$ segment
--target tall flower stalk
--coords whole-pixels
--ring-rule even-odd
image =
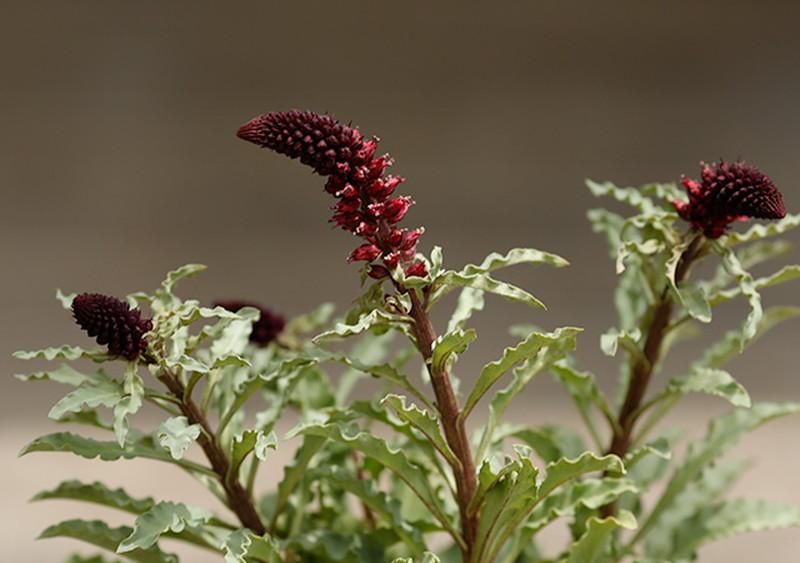
[[[428,369],[445,437],[456,458],[451,466],[454,476],[464,544],[462,550],[465,562],[471,560],[478,518],[467,509],[477,489],[476,470],[464,421],[448,370],[443,366],[433,367],[433,348],[437,335],[428,314],[427,291],[409,291],[394,274],[399,268],[404,275],[421,277],[427,274],[427,265],[416,257],[416,246],[425,229],[408,230],[397,226],[414,202],[409,196],[394,196],[395,189],[404,179],[386,173],[393,160],[387,155],[376,156],[378,138],[366,139],[358,129],[341,123],[330,116],[306,111],[294,111],[269,113],[255,117],[240,127],[237,134],[240,138],[301,161],[326,178],[325,191],[337,198],[331,222],[365,241],[349,255],[348,261],[366,261],[368,275],[376,279],[391,278],[398,292],[408,295],[415,343]]]

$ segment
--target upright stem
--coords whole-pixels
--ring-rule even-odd
[[[435,370],[431,361],[436,334],[426,310],[413,289],[408,291],[411,301],[411,309],[410,314],[414,321],[414,331],[417,342],[417,346],[425,361],[429,372],[446,440],[458,460],[458,464],[452,464],[452,469],[455,476],[457,499],[460,514],[462,531],[466,548],[462,551],[463,561],[470,562],[477,529],[477,515],[470,515],[467,508],[475,493],[477,486],[476,471],[464,422],[460,415],[461,409],[453,389],[447,369]]]
[[[179,399],[179,407],[181,411],[191,424],[199,424],[203,430],[198,437],[198,441],[225,492],[228,506],[236,515],[243,526],[260,536],[266,534],[266,529],[255,509],[251,495],[247,492],[240,482],[237,475],[229,475],[230,461],[218,442],[212,429],[206,417],[190,396],[185,396],[185,388],[182,382],[171,372],[164,370],[159,376],[159,380],[166,386],[175,398]]]
[[[645,395],[654,370],[661,358],[662,348],[674,307],[674,303],[668,287],[665,287],[652,308],[652,318],[642,352],[632,365],[627,392],[617,418],[618,428],[614,430],[607,453],[616,455],[622,458],[626,455],[630,448],[640,406]],[[675,274],[675,284],[679,284],[685,280],[693,263],[701,255],[704,239],[703,235],[696,235],[679,259]],[[601,507],[601,516],[613,516],[617,510],[614,502]]]

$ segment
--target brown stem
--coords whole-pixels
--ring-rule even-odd
[[[260,536],[266,534],[266,529],[255,509],[252,499],[240,482],[237,475],[229,475],[230,461],[216,439],[207,419],[203,413],[191,397],[184,397],[185,389],[183,383],[172,373],[165,370],[159,375],[159,379],[179,401],[179,408],[191,424],[199,424],[202,429],[197,441],[203,450],[226,494],[228,507],[234,512],[242,524],[256,534]]]
[[[411,308],[410,314],[414,321],[414,331],[419,349],[427,365],[446,440],[458,460],[458,464],[451,464],[456,483],[457,502],[459,507],[463,537],[466,548],[461,551],[464,562],[470,561],[477,530],[477,515],[470,515],[467,508],[475,494],[477,484],[475,466],[464,422],[460,415],[461,410],[453,389],[449,374],[446,369],[434,370],[431,361],[436,334],[426,310],[414,290],[410,290]]]
[[[661,358],[662,346],[673,311],[674,303],[668,287],[665,287],[656,303],[652,306],[652,318],[641,355],[636,359],[632,367],[627,392],[617,418],[618,427],[613,433],[607,454],[613,454],[623,458],[630,448],[636,422],[640,413],[639,409],[656,366]],[[685,280],[693,263],[702,255],[705,238],[701,235],[696,235],[680,258],[675,273],[675,284],[679,284]],[[600,508],[600,512],[603,517],[612,516],[616,513],[616,503],[610,503]]]

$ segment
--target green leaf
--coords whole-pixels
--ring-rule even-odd
[[[691,557],[700,546],[708,542],[745,533],[794,527],[800,527],[800,507],[781,503],[750,499],[736,499],[722,502],[718,504],[705,507],[691,519],[683,522],[676,532],[676,546],[675,557]]]
[[[160,425],[158,432],[158,437],[160,445],[169,451],[173,459],[178,460],[182,459],[187,449],[200,435],[202,430],[200,424],[188,424],[188,419],[184,416],[170,417]]]
[[[173,502],[160,502],[151,509],[137,517],[132,532],[120,542],[116,551],[121,554],[135,550],[145,550],[155,545],[163,533],[171,532],[178,534],[186,529],[199,528],[209,521],[213,517],[210,512],[201,508]]]
[[[676,530],[684,526],[686,522],[691,522],[693,516],[712,504],[731,487],[747,465],[743,461],[729,461],[717,462],[705,468],[700,475],[682,490],[671,507],[664,511],[660,517],[658,526],[650,530],[646,537],[646,544],[645,551],[649,556],[670,557],[682,548],[680,544],[676,544],[677,540]]]
[[[324,436],[305,435],[302,444],[297,450],[291,463],[284,466],[284,474],[283,478],[278,485],[274,511],[271,517],[271,529],[275,527],[278,518],[281,514],[292,493],[305,474],[311,460],[324,444],[326,440]]]
[[[113,429],[118,442],[121,446],[124,445],[129,429],[128,420],[128,416],[136,413],[141,407],[143,403],[144,393],[144,387],[143,382],[137,371],[137,363],[128,363],[126,368],[125,377],[123,383],[123,395],[114,407],[113,412],[114,417],[113,424]]]
[[[586,532],[571,546],[566,563],[591,563],[601,560],[607,539],[613,531],[620,528],[627,529],[635,529],[637,525],[635,517],[629,511],[620,511],[616,517],[599,518],[593,517],[588,520]]]
[[[460,275],[471,276],[478,274],[486,274],[502,268],[509,267],[521,264],[545,264],[560,268],[568,266],[569,262],[560,256],[530,248],[515,248],[508,251],[505,255],[495,252],[491,253],[484,259],[480,265],[476,265],[470,264],[464,267],[459,273]]]
[[[573,342],[575,337],[581,330],[573,327],[565,327],[550,333],[544,333],[534,332],[514,347],[509,347],[505,349],[500,359],[486,365],[481,372],[473,389],[466,400],[462,413],[462,418],[467,418],[476,405],[489,389],[510,369],[516,365],[533,358],[545,347],[555,344],[560,344],[564,341]]]
[[[504,388],[496,393],[489,405],[489,418],[484,428],[477,452],[477,459],[482,459],[490,445],[496,427],[499,423],[508,407],[513,400],[530,382],[533,378],[559,360],[569,351],[575,348],[577,335],[582,331],[580,329],[568,327],[558,329],[552,333],[553,341],[544,345],[532,361],[527,361],[513,371],[511,382]],[[533,337],[534,333],[528,337]]]
[[[127,527],[110,528],[106,523],[99,521],[76,520],[65,521],[47,528],[40,534],[39,539],[54,538],[59,537],[77,539],[107,550],[114,552],[119,544],[132,530]],[[178,563],[178,558],[174,555],[163,552],[156,545],[148,549],[124,554],[124,558],[140,563]]]
[[[100,406],[112,408],[120,401],[123,395],[122,387],[118,382],[111,379],[84,381],[81,385],[61,399],[51,408],[48,417],[54,420],[60,420],[65,414],[80,412],[86,407],[92,409]]]
[[[618,249],[621,241],[621,234],[626,220],[621,216],[601,208],[588,210],[587,216],[591,224],[594,232],[605,234],[608,242],[611,258],[616,258]]]
[[[23,360],[40,359],[51,361],[58,359],[73,361],[79,359],[86,359],[101,362],[116,358],[101,349],[91,351],[75,346],[64,345],[59,347],[52,347],[45,349],[33,351],[18,351],[13,354],[13,357]]]
[[[76,293],[64,294],[60,289],[56,289],[56,299],[61,303],[63,308],[71,311],[72,305],[74,299],[77,295]]]
[[[656,239],[648,239],[643,241],[629,240],[622,241],[619,246],[617,253],[616,264],[616,274],[622,274],[626,269],[626,259],[632,255],[648,257],[661,252],[665,249],[664,243]]]
[[[609,196],[618,201],[632,206],[647,214],[654,212],[657,208],[651,199],[643,195],[639,189],[630,187],[622,188],[616,186],[610,182],[599,183],[586,179],[586,185],[594,196]]]
[[[625,456],[624,461],[624,466],[628,472],[632,469],[643,459],[649,456],[654,456],[663,460],[670,460],[672,456],[669,442],[665,437],[661,437],[642,446],[629,451]]]
[[[561,459],[547,466],[545,478],[541,481],[539,494],[542,499],[558,487],[584,474],[594,472],[605,472],[619,474],[625,474],[625,469],[621,460],[616,455],[607,455],[600,457],[591,452],[585,452],[576,459]]]
[[[95,372],[86,374],[78,371],[66,364],[61,364],[58,368],[41,372],[37,372],[28,374],[18,374],[14,376],[21,381],[52,381],[63,384],[77,387],[86,382],[99,382],[106,381],[110,379],[102,370]]]
[[[711,307],[709,303],[703,287],[684,282],[679,285],[675,279],[677,268],[684,253],[692,243],[693,239],[687,238],[673,248],[670,256],[666,263],[667,277],[670,286],[689,315],[701,322],[708,323],[711,321]]]
[[[617,499],[625,493],[636,493],[640,491],[633,481],[625,478],[604,478],[602,479],[587,479],[574,482],[555,493],[550,495],[541,501],[531,514],[526,527],[537,531],[543,528],[558,518],[575,516],[578,509],[582,507],[595,510]]]
[[[458,287],[468,287],[497,295],[510,301],[523,303],[536,308],[546,309],[543,303],[527,291],[508,283],[496,280],[486,274],[465,275],[459,272],[451,271],[443,271],[434,281],[432,286],[434,290],[430,301],[433,303],[450,291]]]
[[[168,273],[160,288],[166,293],[171,295],[177,282],[187,278],[192,277],[206,270],[207,266],[200,264],[186,264]]]
[[[600,347],[604,354],[611,357],[615,357],[620,343],[626,349],[632,352],[634,356],[640,354],[638,347],[638,343],[642,335],[640,330],[637,328],[630,331],[623,331],[621,332],[616,329],[611,329],[601,336]]]
[[[119,563],[118,559],[109,560],[100,555],[89,556],[85,556],[76,553],[69,556],[63,563]]]
[[[577,457],[587,449],[582,439],[576,432],[561,426],[553,425],[545,425],[537,428],[523,427],[512,432],[511,436],[520,440],[526,445],[533,449],[544,462],[551,463],[563,458]]]
[[[751,401],[746,389],[727,372],[719,369],[697,368],[689,376],[672,379],[667,387],[669,392],[684,394],[695,392],[704,393],[721,397],[727,400],[733,405],[739,407],[750,407]]]
[[[54,489],[39,492],[30,500],[37,501],[51,499],[66,499],[83,501],[113,508],[135,514],[140,514],[150,509],[156,504],[152,498],[136,499],[131,497],[121,488],[111,489],[99,482],[88,484],[75,480],[69,480],[61,483]]]
[[[409,460],[403,451],[392,451],[384,440],[370,435],[357,429],[349,429],[341,424],[340,423],[312,424],[300,428],[296,433],[326,438],[345,445],[358,451],[384,465],[409,486],[437,520],[446,528],[457,542],[460,538],[459,534],[449,519],[421,468]]]
[[[460,293],[456,307],[452,316],[448,324],[447,332],[450,333],[465,327],[467,322],[475,312],[483,310],[485,305],[484,292],[480,290],[469,287],[465,287]]]
[[[800,278],[800,265],[787,265],[777,272],[765,277],[753,280],[753,286],[758,290],[777,285]],[[732,289],[718,291],[710,297],[710,305],[715,306],[730,300],[744,293],[740,286]]]
[[[800,214],[792,215],[790,214],[779,221],[762,224],[756,224],[743,233],[730,232],[721,239],[721,244],[728,246],[759,240],[779,234],[784,233],[800,225]]]
[[[457,356],[465,352],[471,342],[477,338],[477,333],[473,328],[466,331],[457,328],[456,330],[441,336],[433,343],[433,348],[431,362],[432,369],[434,373],[440,373],[449,369],[450,365],[454,362]]]
[[[254,560],[270,563],[279,563],[284,560],[276,541],[268,536],[261,537],[257,536],[247,529],[240,529],[231,533],[226,540],[222,547],[225,555],[225,563],[250,563]]]
[[[406,397],[390,394],[382,399],[381,404],[389,406],[401,420],[411,425],[422,433],[425,437],[453,467],[460,463],[442,435],[440,428],[440,420],[432,414],[424,410],[419,409],[416,405],[406,405]]]
[[[273,430],[267,434],[260,430],[247,430],[235,436],[232,443],[231,462],[231,476],[238,475],[238,471],[242,463],[251,452],[261,461],[266,460],[267,453],[267,449],[275,450],[277,447],[277,436]]]
[[[703,356],[692,365],[692,369],[701,368],[719,368],[730,360],[739,355],[741,349],[747,345],[743,340],[740,330],[728,331],[722,340],[706,348]],[[759,322],[755,334],[749,343],[753,342],[772,328],[785,321],[800,316],[800,307],[774,307],[766,310]]]
[[[702,470],[738,442],[742,436],[771,420],[792,414],[800,413],[800,403],[756,403],[749,409],[737,409],[713,420],[704,439],[691,443],[683,464],[676,469],[656,505],[642,525],[633,541],[637,541],[643,537],[650,528],[658,522],[663,512],[672,506],[681,491],[702,472]]]
[[[754,281],[752,275],[743,268],[736,255],[730,248],[723,247],[717,242],[713,248],[721,255],[724,267],[736,280],[742,293],[748,300],[750,307],[750,311],[746,320],[742,328],[742,336],[741,345],[742,347],[756,336],[756,333],[763,314],[760,295]]]
[[[338,323],[330,330],[322,333],[313,339],[314,342],[320,342],[332,339],[338,339],[360,334],[371,329],[377,329],[400,328],[406,331],[409,319],[403,316],[390,314],[377,309],[375,309],[370,312],[361,316],[354,324]]]
[[[138,457],[173,463],[193,472],[215,476],[211,470],[195,463],[184,460],[175,460],[165,451],[156,448],[149,442],[142,440],[120,446],[116,441],[100,441],[65,432],[60,432],[38,437],[22,449],[19,455],[23,456],[34,452],[69,452],[88,459],[98,458],[104,461],[114,461],[122,458],[129,459]]]

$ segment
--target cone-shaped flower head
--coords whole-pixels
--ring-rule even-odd
[[[248,339],[257,346],[263,347],[276,339],[283,330],[285,326],[285,319],[284,317],[257,303],[248,301],[238,300],[215,301],[214,306],[218,306],[232,312],[236,312],[245,307],[252,307],[260,311],[260,316],[258,320],[254,322]]]
[[[710,165],[701,162],[701,180],[697,181],[683,177],[682,183],[689,197],[689,202],[673,202],[679,215],[705,234],[708,238],[719,238],[732,222],[749,218],[766,219],[781,219],[787,214],[782,196],[770,178],[761,172],[755,167],[739,161],[731,163],[721,161]]]
[[[150,320],[141,318],[141,311],[136,308],[131,309],[127,303],[114,297],[96,293],[84,293],[75,297],[72,304],[73,315],[78,325],[100,344],[107,346],[109,352],[114,355],[122,356],[131,361],[137,359],[146,349],[147,342],[143,336],[153,328]]]
[[[385,174],[392,161],[388,155],[375,157],[378,139],[366,139],[358,129],[342,124],[330,116],[312,112],[292,110],[287,112],[274,112],[255,117],[239,128],[237,134],[240,138],[296,159],[313,168],[318,174],[328,177],[325,190],[338,199],[330,222],[364,239],[364,243],[350,254],[349,260],[372,262],[381,259],[390,270],[400,265],[408,275],[426,275],[425,263],[415,261],[417,241],[424,229],[410,231],[396,227],[414,202],[407,196],[391,197],[403,178]],[[385,277],[389,270],[370,265],[372,277]]]

